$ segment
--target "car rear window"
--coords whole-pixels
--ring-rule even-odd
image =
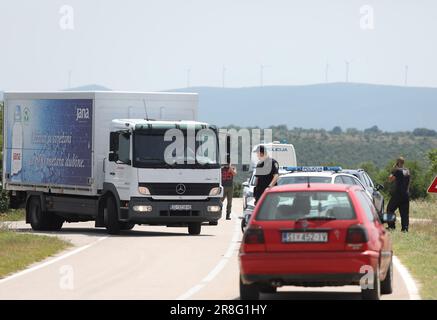
[[[290,176],[288,177],[280,177],[277,184],[279,185],[294,184],[301,184],[308,183],[308,178],[310,183],[331,183],[331,177],[318,177],[298,176]]]
[[[352,220],[356,218],[356,215],[347,193],[345,192],[319,192],[311,191],[309,192],[304,191],[300,192],[279,192],[267,194],[258,211],[255,219],[259,221],[294,220],[305,217],[324,217],[326,216],[333,217],[338,220]]]

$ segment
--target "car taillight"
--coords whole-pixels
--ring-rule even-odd
[[[261,228],[257,228],[251,227],[247,229],[244,235],[244,244],[262,244],[265,242],[264,237],[264,233],[262,229]]]
[[[354,225],[350,227],[349,226],[347,233],[346,242],[352,244],[368,243],[368,236],[367,231],[363,226],[359,225]]]

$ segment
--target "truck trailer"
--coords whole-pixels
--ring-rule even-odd
[[[26,221],[35,230],[60,230],[65,222],[95,221],[95,227],[106,227],[109,234],[117,234],[122,230],[132,229],[136,224],[176,226],[186,226],[191,235],[200,235],[202,222],[217,225],[221,215],[221,200],[222,192],[217,127],[197,120],[198,95],[190,93],[143,93],[100,91],[94,92],[10,92],[4,93],[3,160],[3,187],[10,192],[11,202],[15,207],[22,205],[26,210]]]

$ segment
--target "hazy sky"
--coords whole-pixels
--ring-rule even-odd
[[[96,83],[118,90],[151,91],[185,87],[187,83],[187,70],[190,69],[190,86],[221,86],[223,69],[226,65],[225,83],[228,88],[260,85],[260,65],[264,65],[264,85],[293,85],[325,82],[325,65],[329,64],[329,82],[344,81],[346,75],[345,60],[350,61],[349,81],[385,84],[404,84],[405,65],[409,66],[408,85],[437,87],[437,1],[431,0],[193,0],[27,0],[0,0],[0,90],[56,90],[68,87],[70,69],[72,86]],[[362,29],[360,23],[364,14],[359,9],[368,4],[373,9],[374,29]],[[74,20],[69,20],[59,11],[63,5],[70,5]],[[61,24],[71,26],[73,21],[73,29],[62,29]]]

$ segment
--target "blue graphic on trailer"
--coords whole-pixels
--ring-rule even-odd
[[[6,160],[6,171],[11,182],[50,185],[67,185],[84,186],[89,185],[92,174],[92,99],[57,99],[53,100],[25,100],[16,105],[8,106],[7,125],[8,134]]]

